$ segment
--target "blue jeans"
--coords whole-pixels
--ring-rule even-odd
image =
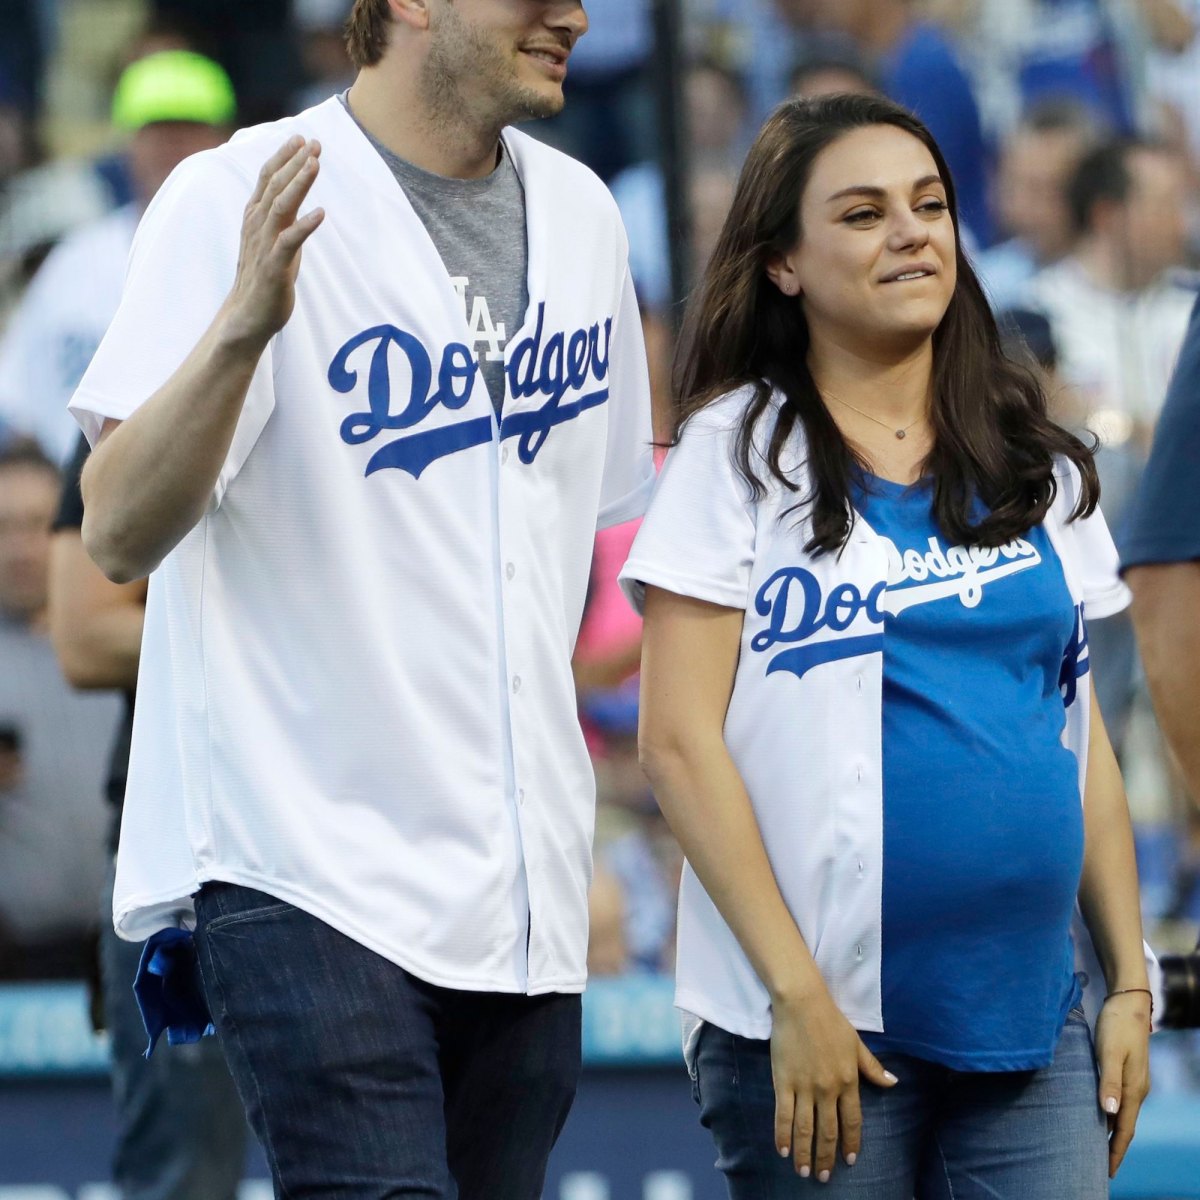
[[[112,910],[113,873],[110,869],[102,900],[100,958],[105,1020],[110,1036],[112,1080],[117,1126],[112,1178],[124,1200],[233,1200],[243,1173],[249,1131],[219,1045],[211,1037],[198,1044],[169,1046],[164,1038],[150,1059],[144,1057],[147,1037],[132,988],[143,945],[120,940],[113,929]]]
[[[581,1007],[578,995],[527,996],[451,990],[428,984],[293,905],[247,887],[206,883],[196,898],[196,943],[208,1005],[252,1126],[264,1147],[278,1196],[378,1200],[414,1196],[437,1200],[538,1200],[548,1157],[574,1098],[580,1067]]]
[[[859,1081],[863,1120],[862,1146],[855,1166],[847,1167],[840,1155],[828,1184],[797,1176],[792,1160],[780,1158],[774,1144],[774,1096],[768,1042],[743,1038],[705,1024],[696,1050],[693,1085],[703,1124],[713,1134],[731,1200],[772,1200],[808,1196],[845,1200],[1097,1200],[1107,1197],[1107,1121],[1098,1104],[1098,1079],[1090,1032],[1080,1010],[1071,1011],[1051,1065],[1041,1070],[997,1073],[961,1072],[903,1055],[886,1053],[879,1059],[901,1082],[886,1090]]]

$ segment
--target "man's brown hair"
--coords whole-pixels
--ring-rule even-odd
[[[346,22],[345,35],[347,49],[350,59],[356,68],[374,66],[381,60],[388,41],[389,9],[387,0],[355,0],[352,12]]]

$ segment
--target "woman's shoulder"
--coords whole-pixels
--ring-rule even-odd
[[[701,432],[735,438],[752,422],[753,445],[756,453],[765,454],[771,439],[783,400],[782,393],[766,384],[748,382],[716,397],[686,417],[680,436]],[[793,429],[793,437],[803,440],[803,428],[801,422],[796,422]]]

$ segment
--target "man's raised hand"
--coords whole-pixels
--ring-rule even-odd
[[[299,271],[302,246],[324,219],[324,210],[318,208],[298,217],[299,210],[319,172],[320,143],[298,137],[290,138],[262,167],[254,193],[246,205],[242,227],[239,258],[234,285],[224,307],[229,338],[261,348],[286,324],[294,309],[296,279]]]

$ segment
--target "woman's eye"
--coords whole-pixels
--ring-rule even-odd
[[[862,224],[878,217],[878,211],[874,209],[869,208],[856,210],[846,215],[843,219],[846,223]]]
[[[948,204],[940,200],[931,200],[918,205],[918,211],[926,213],[932,213],[936,214],[948,211]]]

